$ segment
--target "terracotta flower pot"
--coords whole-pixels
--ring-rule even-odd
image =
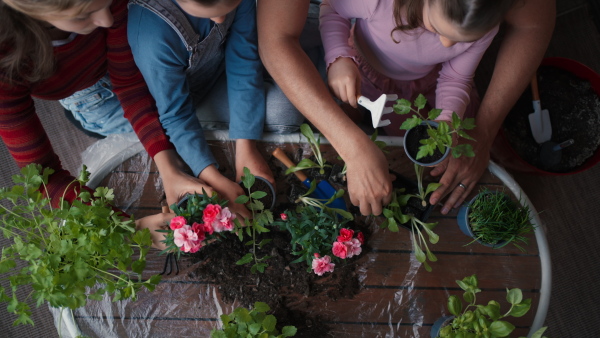
[[[417,164],[421,166],[428,167],[432,167],[436,166],[440,163],[450,154],[451,148],[447,147],[441,158],[430,161],[428,161],[428,156],[425,157],[418,160],[416,158],[417,153],[411,154],[411,149],[418,148],[420,144],[419,141],[423,137],[416,137],[415,133],[419,132],[419,128],[426,128],[427,123],[437,129],[439,123],[434,121],[423,121],[420,125],[410,129],[406,131],[403,141],[403,146],[406,154],[410,160]]]
[[[600,148],[596,149],[593,155],[582,164],[573,170],[568,172],[552,172],[543,170],[531,164],[525,160],[517,153],[508,140],[503,128],[500,129],[491,149],[491,155],[492,159],[505,168],[520,172],[541,175],[546,175],[561,176],[575,174],[586,170],[597,164],[600,160]],[[590,82],[592,88],[600,97],[600,75],[595,72],[586,66],[576,61],[570,59],[555,57],[544,59],[540,66],[550,66],[567,71],[579,78]],[[552,109],[552,107],[547,108]]]

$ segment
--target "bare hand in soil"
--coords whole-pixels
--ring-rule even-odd
[[[381,150],[372,142],[367,142],[362,145],[361,149],[356,149],[353,157],[346,159],[347,167],[348,192],[352,204],[359,207],[362,215],[380,215],[382,211],[382,206],[387,204],[391,201],[392,185],[394,178],[389,172],[387,160]]]
[[[474,137],[479,142],[472,142],[473,149],[475,153],[474,157],[461,156],[460,158],[449,157],[443,162],[432,170],[430,174],[436,176],[443,174],[440,180],[441,186],[431,194],[430,202],[433,206],[439,201],[449,195],[442,208],[441,213],[445,215],[453,208],[459,207],[468,196],[488,166],[490,157],[489,148],[483,138],[478,138],[476,134]],[[462,182],[466,189],[459,186]]]

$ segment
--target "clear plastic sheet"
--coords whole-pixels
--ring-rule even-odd
[[[329,326],[329,337],[429,337],[429,328],[438,317],[447,314],[446,303],[448,296],[461,294],[454,281],[477,272],[480,278],[480,285],[487,293],[481,301],[492,299],[503,301],[505,296],[504,289],[493,286],[497,284],[524,288],[525,296],[534,298],[534,305],[528,315],[511,321],[517,326],[519,335],[525,335],[543,324],[549,298],[549,257],[542,228],[538,227],[527,256],[515,249],[507,248],[497,255],[492,249],[473,245],[463,248],[470,240],[458,233],[453,213],[443,217],[437,209],[430,220],[441,222],[435,230],[440,236],[440,243],[430,246],[440,260],[432,264],[433,272],[427,273],[413,255],[410,232],[402,227],[398,234],[379,229],[378,224],[381,220],[375,217],[363,217],[362,221],[371,225],[372,232],[368,240],[368,248],[357,263],[356,273],[362,287],[359,293],[350,299],[313,299],[300,295],[289,305],[289,309],[308,312]],[[154,292],[142,291],[135,302],[127,301],[112,302],[108,297],[101,301],[89,301],[88,305],[71,313],[66,310],[62,312],[63,323],[57,325],[63,338],[79,335],[97,337],[208,337],[212,329],[220,327],[219,315],[233,311],[240,304],[223,302],[219,293],[219,286],[195,277],[193,273],[198,263],[183,255],[179,263],[180,273],[165,276]],[[112,172],[110,186],[126,187],[130,194],[121,198],[119,204],[128,206],[125,211],[135,213],[137,202],[143,197],[145,185],[155,187],[157,195],[162,191],[160,179],[150,173],[150,159],[142,156],[130,164],[137,173],[135,178]],[[269,153],[276,147],[302,148],[306,155],[311,151],[300,134],[288,135],[266,135],[263,151]],[[90,157],[96,160],[103,159],[104,163],[87,164],[98,173],[107,173],[114,168],[122,155],[109,156],[111,147],[97,147],[87,151],[102,152]],[[219,141],[219,152],[225,154],[226,160],[220,159],[221,166],[230,166],[234,163],[232,142],[227,140],[227,132],[209,132],[207,138]],[[481,180],[504,186],[515,194],[521,190],[504,170],[491,164],[490,169],[500,174],[500,180],[490,172]],[[397,166],[402,161],[401,138],[380,138],[393,147],[388,156],[391,166]],[[144,278],[163,271],[165,259],[154,251],[149,256]],[[528,285],[524,285],[522,274],[532,265],[541,265],[540,275],[526,276]],[[405,164],[400,168],[391,168],[408,177],[413,172],[412,165]],[[542,225],[533,208],[535,225]],[[255,276],[239,276],[253,283]],[[494,255],[491,268],[485,261]],[[61,313],[57,308],[52,312],[58,319]],[[338,157],[328,151],[328,159]],[[119,146],[123,149],[122,142],[115,141]],[[300,332],[297,337],[307,337]],[[525,198],[523,203],[531,203]]]

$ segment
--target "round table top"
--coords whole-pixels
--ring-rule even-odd
[[[428,273],[413,255],[410,231],[404,228],[395,233],[378,227],[383,217],[361,217],[372,227],[367,249],[354,264],[362,288],[353,298],[329,299],[305,297],[294,298],[296,303],[288,304],[290,308],[308,312],[326,323],[333,337],[409,337],[428,336],[431,326],[436,319],[449,313],[446,307],[448,295],[462,296],[462,291],[455,281],[476,273],[483,293],[478,294],[478,303],[486,304],[489,299],[498,300],[505,311],[509,308],[506,298],[506,288],[521,288],[525,298],[532,298],[532,308],[524,317],[508,319],[517,327],[511,336],[526,336],[531,329],[537,329],[544,321],[549,299],[549,259],[543,231],[539,226],[531,236],[525,253],[511,245],[497,250],[477,244],[465,245],[472,240],[459,231],[456,220],[457,209],[444,216],[436,208],[428,221],[439,222],[435,229],[440,238],[437,244],[429,246],[438,258],[437,262],[430,263],[433,271]],[[219,286],[200,276],[188,273],[197,263],[187,256],[180,260],[181,273],[165,276],[154,292],[143,291],[135,302],[90,301],[87,306],[75,312],[74,317],[83,334],[101,337],[151,336],[204,337],[209,336],[210,330],[218,327],[220,313],[230,313],[238,304],[223,303],[219,294]],[[156,165],[144,154],[139,154],[126,161],[110,173],[100,185],[115,189],[116,205],[137,218],[161,212],[161,205],[166,204]],[[492,163],[468,199],[472,198],[481,189],[502,190],[525,203],[529,202],[516,184],[503,170]],[[285,168],[269,154],[279,146],[295,161],[311,154],[307,145],[264,142],[260,148],[276,176],[283,176]],[[389,147],[387,157],[392,170],[408,178],[415,179],[414,169],[401,147]],[[231,151],[233,147],[231,141],[215,141],[209,142],[225,176],[233,177]],[[148,257],[147,275],[162,272],[165,256],[159,256],[157,250],[152,250]],[[334,149],[328,145],[321,145],[323,156],[331,163],[341,163]],[[278,199],[285,195],[286,182],[277,178]],[[255,286],[249,278],[248,293]],[[425,181],[435,180],[426,174]],[[536,214],[533,221],[540,223]]]

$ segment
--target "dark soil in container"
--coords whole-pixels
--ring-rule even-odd
[[[435,207],[436,206],[429,203],[431,193],[426,196],[425,205],[423,205],[422,200],[418,198],[412,197],[409,199],[407,205],[401,209],[402,213],[406,215],[412,214],[421,221],[426,222]],[[418,185],[416,181],[413,181],[393,171],[391,173],[397,177],[393,184],[394,189],[406,189],[405,193],[417,195],[418,193]],[[407,229],[411,229],[410,223],[399,224]],[[424,183],[424,189],[428,184]]]
[[[427,131],[428,127],[424,125],[418,125],[405,134],[405,141],[406,149],[412,158],[416,159],[417,154],[421,145],[420,140],[429,138]],[[418,159],[419,162],[424,163],[432,163],[442,158],[444,154],[442,153],[436,148],[434,151],[433,155],[428,155],[422,158]]]
[[[563,149],[560,162],[552,167],[545,167],[540,158],[541,146],[534,141],[529,122],[528,115],[533,112],[531,90],[526,90],[508,115],[503,125],[506,137],[513,148],[521,158],[537,168],[550,172],[565,173],[575,170],[594,154],[600,143],[600,99],[587,80],[582,80],[569,72],[555,67],[543,66],[538,69],[538,81],[541,106],[549,111],[552,128],[552,141],[559,143],[571,139],[575,140],[573,145]]]

